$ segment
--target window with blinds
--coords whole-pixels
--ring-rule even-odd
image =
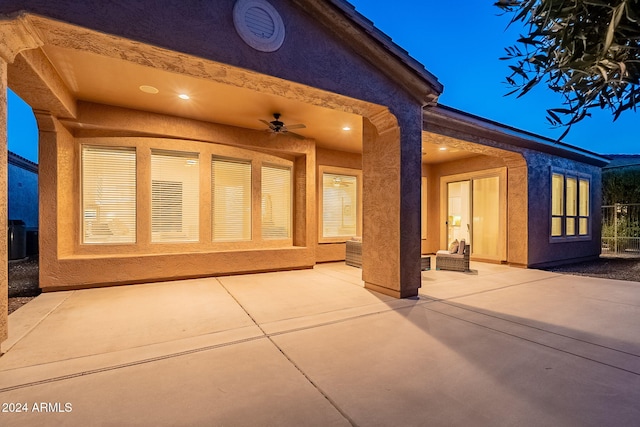
[[[169,242],[193,242],[199,240],[199,158],[197,153],[190,153],[160,150],[151,150],[151,191],[152,195],[151,220],[152,242],[156,243]]]
[[[590,200],[590,185],[588,180],[584,179],[579,179],[579,213],[578,211],[579,218],[579,235],[585,236],[590,234],[589,226],[590,208],[589,210]]]
[[[216,242],[229,241],[244,241],[251,240],[252,210],[251,161],[246,161],[213,157],[211,170],[212,190],[212,240]]]
[[[135,148],[103,147],[95,146],[82,146],[81,172],[82,178],[82,211],[83,243],[98,244],[121,243],[136,243],[136,153]]]
[[[356,176],[352,176],[332,173],[323,173],[322,182],[323,200],[322,205],[322,237],[326,238],[335,237],[351,237],[357,235],[358,185],[358,181]]]
[[[292,176],[291,169],[282,167],[272,166],[263,166],[261,171],[262,193],[261,204],[262,216],[262,239],[286,239],[291,238],[292,218]]]
[[[551,236],[556,237],[563,235],[563,228],[562,224],[564,215],[564,176],[560,174],[554,173],[552,176],[552,213]]]

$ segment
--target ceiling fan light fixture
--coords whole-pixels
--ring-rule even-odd
[[[297,138],[304,139],[303,135],[299,135],[289,131],[295,129],[302,129],[307,127],[303,124],[296,124],[288,126],[282,121],[280,120],[281,114],[279,113],[273,113],[274,120],[269,122],[260,118],[259,121],[266,125],[268,128],[267,130],[275,134],[282,134],[287,133]]]

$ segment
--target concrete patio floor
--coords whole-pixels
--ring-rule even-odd
[[[0,425],[110,425],[349,426],[614,426],[640,425],[640,283],[596,279],[472,262],[473,273],[423,271],[420,298],[397,300],[364,289],[358,269],[332,262],[309,270],[213,278],[43,294],[9,316],[10,338],[3,344],[0,365]]]

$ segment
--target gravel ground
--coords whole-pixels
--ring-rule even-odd
[[[30,301],[42,292],[39,290],[38,265],[38,256],[24,260],[14,261],[9,262],[8,275],[8,280],[9,284],[8,288],[9,304],[8,312],[11,313]]]
[[[601,256],[598,260],[565,265],[558,267],[545,269],[550,271],[575,275],[631,281],[640,281],[640,258],[623,257],[605,256]]]
[[[604,256],[594,261],[566,265],[547,269],[549,271],[576,275],[632,281],[640,281],[640,258]],[[40,294],[38,282],[38,259],[36,257],[23,260],[9,262],[9,313],[13,312]]]

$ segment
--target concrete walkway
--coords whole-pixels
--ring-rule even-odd
[[[363,289],[360,270],[337,263],[321,265],[311,270],[226,277],[44,294],[9,316],[10,338],[3,344],[0,365],[0,426],[100,425],[293,426],[640,426],[640,283],[585,278],[540,271],[472,263],[473,273],[425,271],[419,299],[397,300]]]

